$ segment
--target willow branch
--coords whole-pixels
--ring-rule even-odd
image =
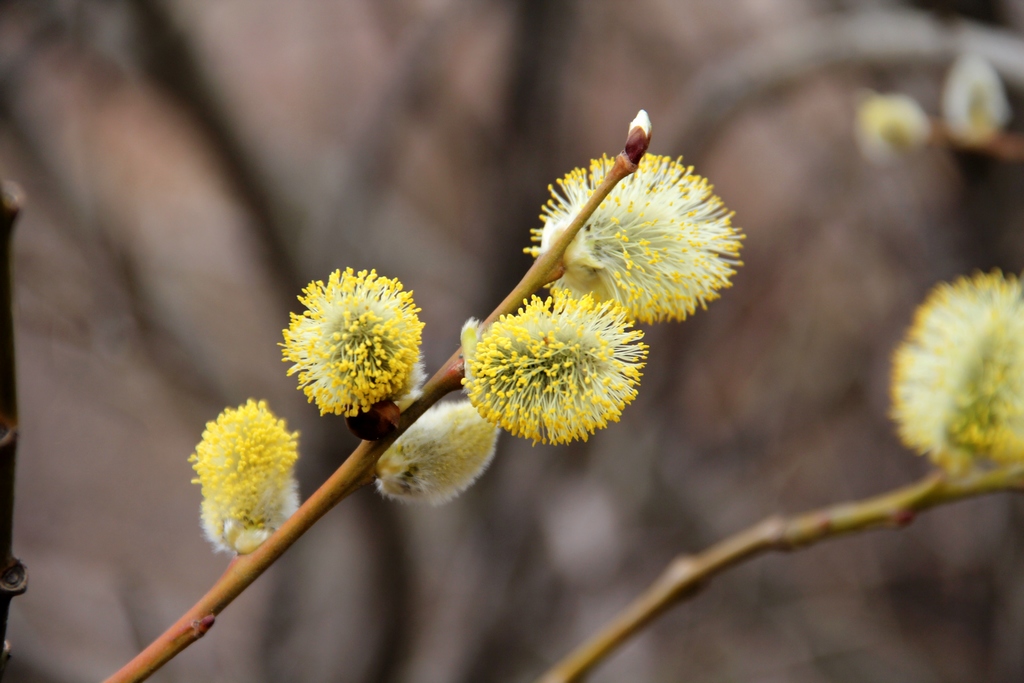
[[[961,19],[946,21],[926,12],[908,9],[871,9],[810,20],[762,38],[699,71],[682,92],[680,117],[683,127],[667,149],[684,151],[691,159],[698,157],[730,120],[748,105],[766,96],[783,90],[818,72],[829,69],[869,66],[946,66],[962,53],[976,54],[991,63],[1009,87],[1024,91],[1024,40],[1013,33]]]
[[[572,683],[578,681],[635,634],[671,607],[693,595],[713,577],[733,566],[770,551],[790,551],[848,534],[874,529],[906,526],[922,511],[966,498],[1004,491],[1024,492],[1024,465],[1018,465],[949,480],[940,474],[933,474],[914,484],[863,500],[835,505],[791,517],[773,516],[716,544],[696,555],[682,555],[675,558],[649,588],[592,637],[574,650],[539,679],[539,683]]]
[[[125,683],[145,680],[168,661],[202,636],[213,626],[216,616],[273,564],[287,549],[333,507],[350,494],[373,480],[374,465],[392,443],[431,406],[446,394],[460,388],[465,367],[460,348],[423,387],[421,397],[402,413],[398,429],[380,441],[363,441],[323,485],[302,504],[298,511],[253,553],[236,557],[210,590],[176,622],[133,659],[108,679],[105,683]],[[512,291],[485,320],[486,325],[503,315],[515,312],[522,302],[550,281],[552,275],[561,265],[562,256],[571,241],[618,182],[635,171],[637,167],[623,152],[579,213],[546,253],[539,257]]]

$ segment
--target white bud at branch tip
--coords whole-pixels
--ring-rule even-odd
[[[651,121],[646,111],[641,109],[631,123],[630,122],[626,143],[624,149],[625,154],[633,164],[639,164],[640,159],[644,156],[650,144],[652,127]]]
[[[652,129],[651,119],[645,110],[639,110],[637,115],[629,125],[628,132],[632,132],[633,128],[641,128],[646,135],[650,137]]]

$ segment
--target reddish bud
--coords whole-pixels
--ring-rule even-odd
[[[385,400],[375,404],[367,411],[352,417],[346,417],[346,422],[351,432],[363,440],[375,441],[385,437],[395,430],[398,426],[401,411],[393,401]]]
[[[191,625],[195,636],[198,638],[204,636],[214,624],[216,618],[214,614],[208,614],[202,618],[192,621]]]
[[[638,164],[646,152],[650,144],[652,128],[650,119],[645,110],[640,110],[635,119],[630,123],[626,143],[624,148],[624,152],[628,159],[634,164]]]
[[[902,509],[893,513],[890,517],[893,524],[900,527],[908,525],[916,518],[916,513],[912,510],[906,509]]]

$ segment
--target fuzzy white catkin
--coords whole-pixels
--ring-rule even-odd
[[[422,501],[438,505],[449,501],[473,484],[489,465],[494,453],[499,430],[483,419],[468,401],[437,404],[432,407],[403,434],[378,461],[376,471],[378,492],[388,497],[406,501]]]
[[[927,115],[918,103],[911,97],[901,94],[882,95],[874,92],[866,92],[861,97],[856,114],[856,139],[863,155],[872,163],[886,164],[905,152],[924,146],[930,133],[931,125]]]
[[[1011,110],[1002,81],[993,66],[977,55],[962,55],[952,66],[945,82],[942,99],[943,116],[952,134],[963,141],[970,143],[982,143],[990,139],[1009,123]]]

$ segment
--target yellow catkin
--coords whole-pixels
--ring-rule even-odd
[[[614,300],[633,318],[642,322],[683,319],[719,296],[719,290],[729,287],[739,261],[738,256],[743,236],[731,224],[731,213],[727,211],[707,180],[670,157],[648,154],[643,157],[636,172],[619,183],[594,213],[586,226],[578,233],[564,255],[565,274],[552,286],[580,296],[590,292],[597,301]],[[552,197],[542,209],[543,228],[531,230],[536,245],[525,250],[535,258],[545,252],[576,216],[615,161],[604,156],[591,162],[589,172],[577,168],[558,181],[558,189],[550,188]]]
[[[489,465],[494,453],[498,429],[483,419],[468,401],[437,404],[420,417],[388,450],[376,464],[377,488],[383,495],[405,501],[424,501],[436,505],[449,501],[473,484]]]
[[[1021,284],[1016,278],[996,271],[937,285],[916,312],[914,322],[901,346],[895,351],[892,390],[892,414],[904,443],[951,472],[960,473],[972,466],[978,456],[1000,461],[1024,461],[1024,305]]]
[[[207,537],[217,548],[244,554],[252,552],[298,508],[297,485],[293,475],[293,467],[298,457],[297,444],[298,433],[288,431],[284,420],[278,418],[267,408],[266,401],[250,401],[236,409],[226,408],[215,421],[208,422],[195,452],[189,459],[198,476],[191,481],[202,486],[201,524]]]
[[[586,440],[594,431],[618,420],[624,406],[634,399],[647,353],[641,331],[633,329],[625,310],[613,301],[597,302],[590,294],[576,300],[563,290],[556,290],[552,298],[543,300],[535,296],[513,315],[506,315],[481,332],[473,354],[466,359],[469,379],[464,381],[469,398],[483,418],[515,435],[546,443],[561,443],[576,439]]]
[[[308,309],[300,315],[291,313],[291,324],[284,332],[283,359],[293,364],[287,374],[298,374],[299,385],[311,402],[315,402],[321,413],[354,416],[369,409],[375,403],[385,400],[401,400],[415,390],[423,375],[418,357],[423,323],[419,321],[411,292],[406,292],[397,280],[378,276],[375,271],[354,273],[350,267],[344,271],[333,271],[327,282],[313,281],[298,299]]]

